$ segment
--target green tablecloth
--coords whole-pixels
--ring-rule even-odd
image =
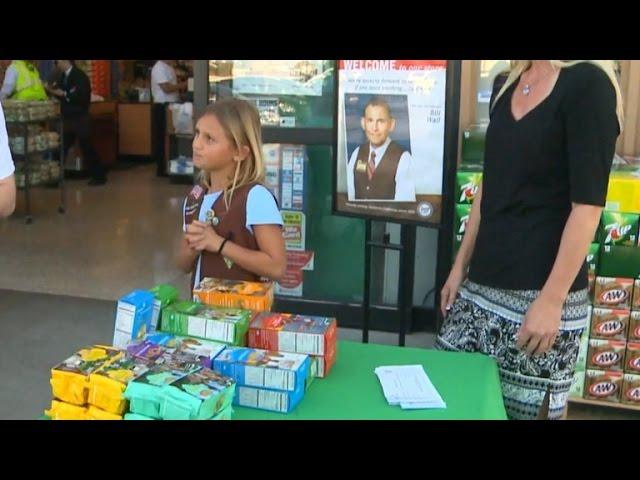
[[[443,419],[507,419],[502,398],[497,366],[494,360],[481,354],[453,353],[414,348],[338,341],[337,362],[326,379],[315,379],[300,404],[289,414],[272,413],[254,409],[234,406],[233,419],[250,420],[268,420],[375,419],[396,420]],[[429,410],[403,410],[398,406],[390,406],[386,401],[379,381],[373,370],[379,365],[422,364],[427,374],[447,405],[447,409]]]

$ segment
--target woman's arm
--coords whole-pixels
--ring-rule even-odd
[[[441,292],[440,304],[442,315],[446,317],[446,312],[450,309],[457,295],[460,286],[466,277],[469,264],[471,260],[473,253],[481,219],[482,183],[480,183],[478,190],[471,208],[470,217],[466,227],[464,237],[449,276]]]
[[[561,312],[565,301],[579,271],[584,263],[591,243],[599,223],[602,207],[575,203],[570,214],[564,229],[558,253],[551,272],[538,298],[533,302],[526,315],[518,336],[518,346],[525,347],[529,354],[541,354],[548,350],[553,344],[560,325]]]
[[[564,303],[579,271],[583,265],[598,226],[603,208],[597,206],[578,204],[573,204],[572,210],[564,229],[559,251],[550,275],[542,290],[541,295],[560,303]]]

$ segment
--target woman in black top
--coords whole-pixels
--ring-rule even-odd
[[[605,204],[609,173],[622,123],[622,105],[620,91],[611,61],[560,61],[537,60],[517,62],[505,84],[496,96],[487,133],[483,181],[472,208],[464,239],[449,277],[442,291],[442,310],[446,318],[436,342],[437,348],[454,351],[478,351],[496,358],[499,367],[507,416],[516,419],[559,418],[563,416],[575,368],[581,335],[588,322],[588,283],[585,259]]]

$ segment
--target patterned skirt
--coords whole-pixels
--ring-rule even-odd
[[[549,419],[558,419],[563,415],[572,381],[580,343],[580,337],[588,322],[588,295],[586,289],[570,293],[563,308],[559,332],[552,348],[542,356],[531,356],[517,347],[517,334],[528,308],[541,292],[534,290],[504,290],[482,286],[466,280],[459,290],[459,294],[446,319],[436,340],[436,349],[451,351],[478,352],[494,357],[498,364],[506,413],[510,419],[536,419],[547,393],[549,394]]]

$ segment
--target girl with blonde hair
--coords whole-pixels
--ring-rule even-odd
[[[282,228],[283,222],[274,196],[261,183],[265,179],[259,114],[253,105],[244,100],[228,98],[209,105],[196,124],[193,146],[194,166],[200,169],[198,185],[193,188],[184,202],[183,221],[184,235],[179,248],[177,262],[180,268],[192,275],[191,287],[197,286],[202,278],[209,277],[237,280],[258,281],[264,278],[275,280],[281,279],[286,268],[286,257]]]

